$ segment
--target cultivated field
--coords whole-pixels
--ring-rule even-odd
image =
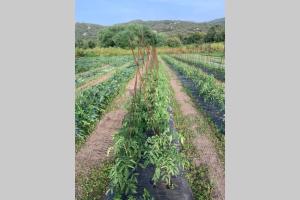
[[[203,200],[216,199],[225,200],[225,147],[224,143],[225,133],[225,71],[224,54],[217,49],[191,49],[179,48],[157,49],[151,46],[144,47],[136,49],[131,55],[119,50],[112,54],[113,49],[109,49],[107,55],[103,49],[101,56],[93,54],[80,52],[85,56],[77,57],[75,62],[76,80],[75,122],[76,126],[75,134],[76,150],[76,200],[105,199],[195,199]]]

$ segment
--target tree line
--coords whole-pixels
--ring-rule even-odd
[[[111,47],[130,48],[131,44],[127,41],[131,37],[134,41],[134,36],[140,31],[145,39],[152,40],[151,42],[157,46],[180,47],[178,46],[193,44],[198,44],[214,42],[221,42],[225,41],[225,30],[224,26],[217,25],[211,26],[206,33],[202,32],[196,32],[191,34],[185,35],[179,34],[175,36],[169,36],[163,33],[158,33],[152,30],[148,27],[143,25],[135,24],[128,25],[122,25],[109,27],[104,29],[99,32],[97,41],[89,40],[84,40],[80,39],[75,42],[75,47],[87,49],[88,48],[95,48],[96,46],[103,47]]]

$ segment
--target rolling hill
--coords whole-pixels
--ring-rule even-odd
[[[152,29],[160,33],[164,33],[168,35],[188,34],[196,32],[207,32],[207,31],[210,27],[214,25],[218,25],[225,26],[225,18],[219,18],[221,19],[217,19],[207,22],[193,22],[177,20],[166,20],[150,21],[136,20],[130,21],[126,23],[116,24],[119,25],[130,24],[134,23],[146,25],[150,27]],[[80,39],[91,40],[97,40],[97,36],[99,31],[108,26],[99,25],[87,23],[76,23],[75,26],[75,38],[76,40]]]

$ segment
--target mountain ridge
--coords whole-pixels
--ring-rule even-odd
[[[129,21],[124,23],[120,23],[112,25],[111,26],[117,25],[124,25],[136,23],[146,25],[152,29],[160,33],[164,33],[169,36],[181,35],[185,35],[190,34],[196,32],[207,32],[210,27],[214,25],[219,25],[225,27],[225,18],[219,18],[210,21],[204,22],[196,22],[180,20],[145,20],[137,19]],[[80,22],[76,22],[75,27],[75,39],[77,40],[81,39],[86,40],[91,40],[96,41],[98,37],[98,32],[104,28],[111,27],[97,24]]]

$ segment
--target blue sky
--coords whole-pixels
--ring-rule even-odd
[[[165,19],[193,21],[198,22],[202,22],[224,17],[224,0],[76,0],[75,18],[76,22],[84,22],[105,25],[112,25],[112,24],[125,22],[136,19],[149,20],[161,20]]]

